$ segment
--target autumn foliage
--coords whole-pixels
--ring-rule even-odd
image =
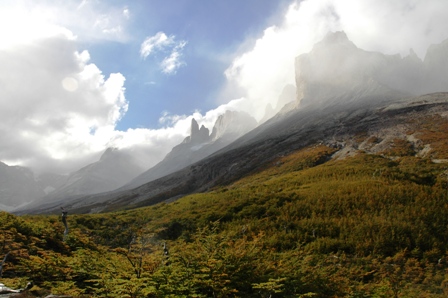
[[[28,295],[64,294],[79,297],[445,297],[448,293],[448,197],[446,165],[413,155],[408,142],[396,140],[391,150],[378,155],[361,153],[339,160],[330,158],[337,149],[322,145],[306,148],[280,158],[264,169],[229,185],[219,187],[209,192],[184,197],[172,203],[111,213],[83,215],[69,214],[70,235],[63,239],[64,228],[58,216],[15,216],[4,212],[0,213],[0,256],[9,255],[4,267],[1,282],[11,287],[20,287],[32,280],[35,285]]]

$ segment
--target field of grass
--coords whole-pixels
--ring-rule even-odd
[[[433,162],[429,159],[412,156],[408,145],[399,141],[393,151],[379,155],[361,153],[341,160],[330,159],[336,149],[320,145],[303,149],[278,159],[263,170],[229,185],[218,187],[209,192],[187,196],[172,203],[111,213],[83,215],[68,214],[70,233],[64,237],[60,216],[15,216],[4,212],[0,213],[0,258],[9,252],[0,281],[10,287],[24,286],[28,280],[35,283],[27,297],[42,296],[51,293],[90,297],[446,297],[448,282],[447,246],[448,242],[448,198],[446,165]],[[438,139],[436,134],[427,137]]]

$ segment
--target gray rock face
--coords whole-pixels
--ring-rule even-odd
[[[425,57],[424,61],[425,75],[425,84],[423,87],[423,93],[437,92],[441,92],[447,89],[448,83],[448,39],[439,44],[431,45],[428,50]]]
[[[295,62],[296,72],[297,98],[301,106],[316,105],[323,105],[337,102],[341,103],[365,101],[382,98],[390,100],[410,95],[418,95],[445,90],[447,82],[448,41],[433,46],[429,49],[424,61],[418,58],[412,50],[409,56],[402,58],[398,55],[386,55],[376,52],[369,52],[358,48],[349,40],[344,32],[330,33],[320,42],[315,45],[310,53],[304,54],[297,57]]]
[[[197,122],[193,117],[191,125],[191,135],[186,138],[183,142],[183,143],[188,144],[186,143],[193,144],[200,144],[208,141],[209,137],[209,131],[203,124],[200,129]]]
[[[9,166],[4,163],[0,162],[0,210],[5,210],[9,211],[22,204],[29,202],[34,199],[45,196],[44,192],[35,179],[34,174],[30,169],[18,166]]]
[[[232,141],[257,126],[257,121],[248,114],[244,112],[230,111],[226,111],[225,114],[219,116],[213,128],[210,138],[211,141],[215,141],[221,138],[222,139],[224,138],[230,141]]]

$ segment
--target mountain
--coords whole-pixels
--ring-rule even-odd
[[[438,120],[430,125],[439,125],[445,130],[447,126],[448,102],[448,93],[435,93],[427,95],[396,100],[386,104],[372,104],[368,107],[332,106],[322,109],[305,109],[297,110],[286,115],[280,120],[267,122],[216,153],[178,171],[130,190],[123,190],[119,192],[86,196],[70,202],[60,202],[25,211],[28,213],[45,213],[58,212],[59,207],[67,208],[76,213],[103,212],[124,208],[133,208],[154,204],[165,201],[169,202],[187,194],[211,191],[215,187],[231,184],[241,178],[259,171],[264,168],[273,164],[281,157],[307,147],[321,144],[338,149],[332,158],[341,158],[355,154],[360,151],[373,154],[381,152],[392,152],[392,159],[394,150],[408,150],[414,155],[425,157],[436,163],[448,159],[448,155],[432,155],[432,148],[437,148],[440,139],[428,137],[423,131],[421,124],[425,122],[430,130],[429,121]]]
[[[428,53],[423,61],[411,53],[406,57],[364,51],[356,47],[342,31],[328,35],[309,52],[296,58],[296,101],[288,104],[274,117],[210,155],[184,167],[180,166],[178,170],[132,189],[122,189],[117,192],[87,196],[68,202],[60,202],[27,212],[53,212],[62,206],[76,212],[102,212],[124,208],[130,208],[172,201],[187,194],[209,191],[218,186],[229,185],[240,178],[254,173],[276,162],[281,157],[306,147],[322,144],[338,149],[333,158],[343,158],[361,150],[373,154],[389,152],[393,158],[405,152],[428,158],[434,162],[447,159],[443,154],[432,156],[433,148],[437,148],[439,139],[427,136],[431,131],[422,132],[421,124],[437,126],[431,119],[436,119],[443,125],[436,128],[444,131],[448,107],[448,93],[440,92],[420,96],[421,89],[426,92],[439,91],[445,78],[434,77],[434,72],[440,75],[448,71],[433,61],[444,60],[445,42],[435,46]],[[194,129],[196,137],[187,138],[181,146],[173,150],[169,160],[184,154],[190,155],[195,149],[206,148],[206,132],[195,124]],[[219,132],[218,125],[215,135]]]
[[[421,70],[397,55],[391,56],[375,52],[369,52],[358,48],[349,40],[344,32],[330,33],[320,42],[315,45],[310,53],[303,54],[297,57],[295,62],[296,72],[297,99],[302,106],[313,105],[321,106],[336,102],[340,103],[378,101],[382,99],[400,98],[405,95],[418,94],[412,89],[413,83],[402,85],[409,80],[412,73],[422,74]],[[401,71],[405,65],[415,71],[407,72]]]
[[[30,169],[18,166],[9,166],[4,163],[0,162],[0,210],[11,210],[36,198],[43,197],[45,194],[35,179],[34,174]]]
[[[446,91],[448,84],[448,39],[438,44],[434,44],[430,46],[424,59],[423,64],[424,69],[425,83],[423,86],[423,93],[436,92]]]
[[[448,91],[413,95],[397,88],[394,82],[376,83],[372,72],[367,80],[354,81],[354,87],[342,79],[340,88],[316,81],[311,82],[336,91],[334,96],[323,90],[314,97],[300,97],[275,116],[218,151],[191,165],[134,189],[82,197],[70,202],[58,202],[29,211],[37,213],[59,213],[61,205],[71,213],[62,220],[70,225],[70,235],[64,235],[62,223],[54,216],[16,216],[0,211],[6,265],[3,269],[4,280],[17,288],[25,277],[36,285],[26,295],[41,297],[51,292],[62,294],[100,296],[106,292],[118,296],[176,297],[181,296],[228,297],[447,297],[448,210],[447,206],[448,120]],[[180,152],[204,148],[213,134],[192,120],[192,135],[176,148]],[[229,124],[216,124],[216,135]],[[423,78],[419,86],[430,86]],[[77,213],[105,212],[101,214],[71,214]]]
[[[222,115],[220,115],[216,121],[211,134],[205,126],[200,127],[195,119],[192,119],[191,128],[191,135],[185,138],[183,142],[172,149],[163,160],[137,177],[120,189],[131,189],[164,176],[170,174],[202,159],[217,151],[257,126],[256,120],[245,112],[227,111]]]
[[[257,126],[257,121],[246,113],[234,111],[228,111],[218,118],[211,134],[205,126],[199,126],[196,120],[192,119],[190,136],[186,137],[182,143],[174,147],[170,153],[160,162],[145,172],[139,155],[125,149],[110,148],[105,151],[99,160],[65,177],[59,177],[58,175],[46,174],[39,178],[39,182],[46,195],[38,198],[34,197],[29,199],[23,208],[30,209],[38,209],[44,206],[67,204],[72,200],[99,193],[108,193],[131,189],[181,169],[217,151],[248,131]]]
[[[102,155],[98,161],[88,165],[72,173],[63,179],[56,175],[50,174],[43,175],[40,179],[41,188],[47,191],[45,196],[28,202],[25,208],[34,208],[34,206],[38,206],[60,200],[68,200],[71,198],[114,190],[122,186],[144,171],[138,160],[133,156],[132,152],[115,148],[108,148]],[[51,187],[51,181],[55,187]]]
[[[67,181],[68,175],[64,175],[52,173],[43,173],[38,175],[37,174],[36,180],[40,187],[44,192],[47,195],[56,190],[64,186],[64,185]]]
[[[64,186],[63,186],[52,193],[51,197],[73,196],[78,195],[93,194],[112,190],[122,186],[127,182],[139,175],[144,169],[140,166],[138,161],[133,157],[131,153],[124,150],[119,150],[116,148],[108,148],[101,157],[100,160],[85,167],[69,175],[68,179]]]

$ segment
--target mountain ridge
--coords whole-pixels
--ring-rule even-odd
[[[433,79],[431,68],[440,66],[426,61],[438,61],[448,49],[445,42],[435,45],[422,61],[412,53],[403,59],[398,55],[386,55],[376,52],[370,52],[357,48],[348,38],[344,32],[334,32],[329,34],[308,53],[298,56],[295,61],[296,73],[296,101],[288,104],[276,115],[259,126],[213,153],[191,161],[192,165],[178,164],[177,172],[167,173],[135,184],[130,187],[113,192],[79,198],[70,202],[58,202],[57,207],[65,205],[78,212],[104,212],[119,208],[144,206],[164,201],[170,201],[190,193],[207,191],[220,184],[230,183],[273,161],[278,157],[312,144],[324,143],[344,149],[348,153],[351,149],[356,150],[359,145],[349,141],[358,133],[368,134],[370,127],[376,127],[380,135],[398,129],[399,121],[405,121],[406,117],[399,118],[401,113],[417,113],[423,117],[435,104],[442,112],[446,107],[446,93],[437,93],[420,97],[415,96],[421,91],[442,86],[446,77]],[[192,136],[177,147],[173,148],[173,152],[183,147],[198,149],[204,145],[204,141],[209,132],[204,126],[200,128],[195,120],[192,123]],[[434,72],[438,75],[448,74],[448,69],[443,67]],[[418,136],[408,136],[402,133],[398,135],[407,142]],[[41,211],[49,212],[52,206],[42,206]],[[384,143],[385,149],[393,145]]]
[[[165,201],[171,201],[182,196],[193,193],[207,192],[217,186],[227,185],[276,161],[280,157],[314,144],[323,144],[333,147],[338,148],[339,158],[348,154],[350,150],[362,150],[369,153],[369,149],[365,144],[354,141],[358,135],[379,136],[383,143],[384,150],[391,150],[394,140],[403,140],[414,139],[415,147],[419,142],[422,151],[431,144],[420,140],[417,135],[409,135],[401,128],[405,123],[408,130],[419,131],[418,126],[411,126],[426,118],[436,116],[446,120],[448,113],[448,93],[435,93],[427,95],[394,101],[386,105],[377,104],[361,109],[354,107],[347,109],[337,105],[320,110],[301,110],[290,114],[276,125],[270,123],[264,124],[225,148],[200,161],[181,170],[148,183],[134,189],[117,193],[101,194],[97,196],[84,197],[67,204],[61,201],[58,205],[45,206],[33,212],[44,213],[56,212],[60,207],[68,208],[74,212],[84,213],[113,211],[122,208],[133,208],[150,205]],[[280,135],[279,127],[283,128]],[[290,125],[294,120],[296,125]],[[289,129],[284,128],[289,123]]]
[[[211,134],[209,134],[209,130],[203,124],[200,129],[197,122],[193,117],[191,127],[191,135],[185,138],[183,142],[172,149],[163,160],[140,175],[119,189],[117,190],[131,189],[179,170],[212,154],[230,143],[240,136],[256,127],[257,123],[255,119],[250,116],[246,113],[234,111],[226,111],[224,114],[220,115],[216,121]]]

